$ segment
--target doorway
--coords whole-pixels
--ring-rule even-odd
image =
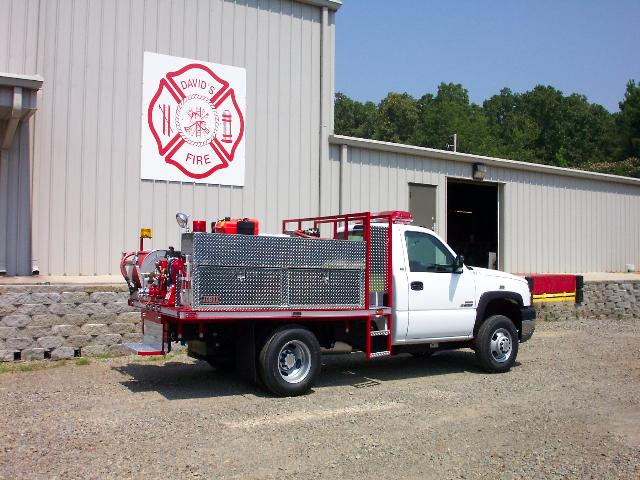
[[[498,260],[499,196],[498,185],[492,184],[463,182],[447,179],[447,241],[454,250],[465,257],[465,264],[485,268],[498,269]]]
[[[420,226],[436,231],[436,186],[432,185],[418,184],[409,184],[409,209],[414,220],[414,224]]]

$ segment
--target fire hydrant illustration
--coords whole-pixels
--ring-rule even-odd
[[[222,115],[223,131],[222,142],[227,143],[232,143],[231,122],[232,118],[230,110],[224,110]]]

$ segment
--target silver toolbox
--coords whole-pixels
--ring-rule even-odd
[[[181,253],[191,256],[193,269],[192,278],[192,309],[211,310],[230,310],[320,308],[364,308],[364,298],[366,244],[362,241],[328,240],[278,236],[233,235],[197,232],[182,235]]]

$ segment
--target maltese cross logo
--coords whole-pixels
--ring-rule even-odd
[[[200,179],[208,177],[216,171],[227,167],[233,161],[236,150],[244,135],[244,118],[237,102],[234,90],[227,81],[221,78],[205,65],[192,63],[176,71],[167,73],[161,80],[148,108],[147,115],[148,124],[157,146],[158,152],[167,163],[174,166],[191,178]]]

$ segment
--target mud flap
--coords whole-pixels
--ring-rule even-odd
[[[256,384],[258,380],[256,364],[256,351],[255,328],[255,322],[251,321],[238,323],[235,337],[236,370],[238,375],[244,379]]]

